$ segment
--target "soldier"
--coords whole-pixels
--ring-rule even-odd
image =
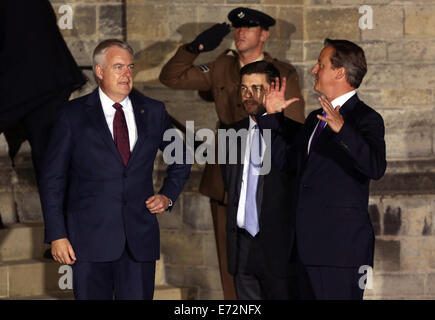
[[[218,117],[220,124],[230,125],[249,116],[242,106],[239,93],[240,75],[240,68],[247,64],[257,61],[264,60],[270,62],[279,70],[281,75],[287,78],[286,99],[297,96],[300,100],[291,108],[286,109],[285,115],[290,118],[299,122],[304,123],[304,102],[300,90],[296,70],[292,65],[273,58],[262,49],[269,36],[269,27],[275,25],[275,19],[262,12],[244,7],[240,7],[231,11],[228,15],[234,29],[234,40],[237,51],[227,49],[212,62],[197,66],[192,65],[200,53],[215,50],[230,31],[230,26],[226,23],[217,24],[201,33],[193,42],[181,46],[176,53],[163,68],[159,78],[162,83],[171,88],[199,90],[202,97],[210,97],[214,100]],[[200,192],[210,198],[213,221],[223,289],[225,299],[236,299],[233,279],[227,271],[226,236],[226,211],[224,187],[220,168],[216,160],[216,164],[207,164],[204,171],[200,185]]]

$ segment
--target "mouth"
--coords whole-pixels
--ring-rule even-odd
[[[120,85],[124,85],[129,86],[130,82],[128,81],[122,81],[124,82],[119,82]]]

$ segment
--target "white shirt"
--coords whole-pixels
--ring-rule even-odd
[[[250,155],[251,143],[254,132],[253,128],[256,123],[249,115],[249,128],[247,138],[248,136],[248,140],[246,143],[243,166],[243,172],[242,177],[240,194],[238,206],[237,217],[237,225],[240,229],[245,227],[245,207],[246,203],[247,183],[248,175],[249,171]],[[262,147],[261,145],[262,154],[261,158],[262,160],[265,152],[265,142],[262,137]],[[259,209],[257,207],[257,212]]]
[[[124,100],[119,103],[123,106],[123,110],[126,120],[129,136],[130,151],[132,151],[137,140],[137,131],[133,109],[131,102],[128,96]],[[103,110],[107,123],[109,129],[111,133],[113,139],[113,122],[116,110],[113,106],[114,102],[99,88],[99,95]]]
[[[334,109],[338,106],[343,106],[355,93],[356,95],[356,90],[354,90],[349,92],[334,99],[331,103],[334,108]],[[308,146],[307,153],[309,152],[311,143],[313,138],[313,136],[320,122],[320,120],[319,120],[314,128],[314,129],[309,140]],[[326,123],[323,125],[325,126],[328,124]]]

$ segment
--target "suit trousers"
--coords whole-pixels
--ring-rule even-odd
[[[271,273],[267,266],[261,250],[251,250],[254,243],[261,235],[257,234],[255,238],[251,236],[248,232],[243,229],[238,228],[237,241],[237,272],[235,276],[235,283],[238,300],[291,300],[296,299],[297,289],[296,277],[290,272],[292,265],[288,263],[289,273],[288,277],[279,277]]]
[[[72,265],[73,273],[73,288],[75,299],[80,300],[152,300],[154,292],[155,272],[155,261],[145,262],[137,262],[126,245],[124,252],[118,260],[111,262],[83,262],[77,261]]]
[[[219,202],[211,199],[211,207],[214,229],[216,245],[217,249],[220,272],[222,287],[225,300],[237,300],[234,284],[234,280],[232,276],[228,271],[227,256],[226,231],[227,208]]]
[[[360,284],[363,274],[358,273],[359,268],[355,267],[318,266],[306,266],[299,262],[297,267],[298,271],[298,283],[300,298],[303,300],[363,300],[364,289],[360,289]]]

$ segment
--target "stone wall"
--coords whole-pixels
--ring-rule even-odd
[[[372,195],[370,201],[370,213],[377,235],[373,289],[366,291],[366,298],[435,298],[435,231],[433,221],[435,212],[434,159],[434,93],[435,43],[433,38],[435,27],[435,1],[345,0],[254,0],[248,1],[226,0],[178,0],[174,1],[126,0],[127,39],[139,53],[135,79],[142,91],[166,102],[169,112],[181,121],[195,120],[195,128],[208,127],[214,129],[216,118],[213,104],[202,101],[194,91],[169,90],[160,84],[157,78],[163,64],[170,58],[180,44],[193,40],[198,33],[214,23],[226,21],[226,15],[232,9],[239,6],[248,6],[267,12],[277,19],[277,25],[271,29],[271,36],[265,49],[276,57],[290,62],[296,66],[307,104],[306,114],[317,108],[316,95],[312,92],[313,80],[310,71],[320,52],[324,38],[343,38],[356,42],[365,49],[369,70],[359,92],[362,99],[383,115],[386,127],[387,158],[389,163],[386,177],[372,184]],[[184,281],[180,280],[181,275],[174,263],[174,273],[179,283],[198,283],[198,276],[193,270],[203,268],[203,262],[198,262],[197,266],[184,267]],[[182,218],[186,221],[191,214],[196,219],[208,219],[206,232],[211,232],[211,223],[206,202],[199,195],[195,195],[204,206],[201,216],[185,207]],[[230,34],[214,52],[201,54],[196,62],[201,63],[211,60],[226,48],[234,46]],[[373,29],[360,29],[359,20],[366,12],[358,13],[362,5],[369,5],[373,13]],[[185,223],[178,228],[180,238],[193,233],[200,237],[201,233],[195,226]],[[182,250],[188,264],[192,263],[198,250],[189,251],[189,244],[185,243]],[[202,283],[202,288],[207,288],[207,284]],[[216,273],[212,278],[219,279]],[[209,279],[210,271],[205,277]]]
[[[90,66],[92,51],[98,41],[111,37],[126,38],[136,50],[135,85],[143,93],[165,102],[170,113],[179,121],[194,120],[196,129],[205,127],[214,128],[217,120],[213,104],[202,101],[194,91],[174,90],[166,88],[159,83],[158,76],[162,66],[173,54],[180,44],[193,40],[198,33],[215,23],[226,21],[227,12],[238,6],[248,6],[267,12],[277,19],[277,25],[272,28],[266,50],[277,58],[291,62],[298,70],[301,85],[307,104],[306,113],[318,107],[312,90],[313,80],[310,71],[316,60],[325,37],[350,39],[361,45],[366,53],[369,71],[359,91],[360,97],[384,116],[386,128],[387,157],[389,164],[385,178],[373,183],[370,204],[370,213],[377,237],[373,289],[366,291],[366,298],[435,298],[435,201],[434,112],[435,26],[435,0],[244,0],[101,0],[97,1],[71,0],[51,0],[59,17],[58,8],[64,4],[70,5],[74,11],[73,29],[61,31],[80,66]],[[172,213],[160,216],[162,252],[165,256],[166,279],[170,284],[198,288],[198,299],[222,298],[211,217],[208,200],[197,193],[202,166],[194,166],[190,180]],[[29,158],[29,146],[24,145],[18,157],[16,170],[12,170],[6,156],[7,148],[2,134],[0,140],[0,214],[9,221],[40,219],[40,211]],[[358,9],[363,5],[369,5],[373,11],[373,29],[361,30],[358,23],[361,16]],[[230,34],[216,51],[201,54],[197,63],[210,61],[226,48],[234,46]],[[164,167],[160,158],[156,162],[156,190],[163,179]],[[89,92],[95,85],[92,81],[74,97]]]

